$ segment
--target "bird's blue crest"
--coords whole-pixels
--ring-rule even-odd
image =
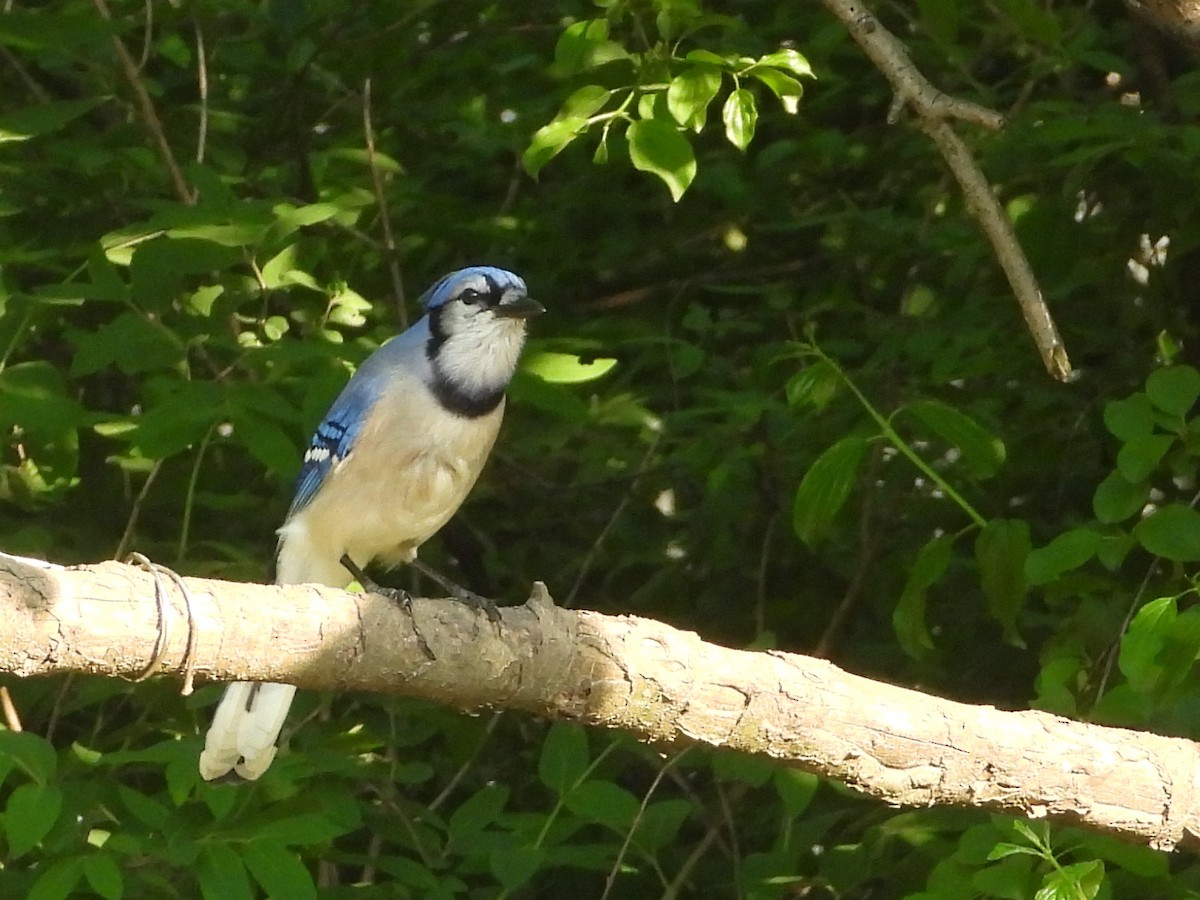
[[[524,281],[517,275],[507,270],[491,266],[471,266],[450,273],[441,278],[421,296],[420,301],[425,311],[430,311],[442,305],[454,297],[473,279],[483,279],[489,287],[498,288],[502,291],[513,287],[523,292],[527,289]]]

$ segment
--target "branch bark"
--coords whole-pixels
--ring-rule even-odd
[[[948,122],[955,118],[996,131],[1005,124],[1001,114],[980,105],[947,95],[930,83],[912,62],[903,43],[882,25],[862,0],[823,0],[824,6],[839,19],[870,60],[888,80],[896,94],[890,122],[906,104],[917,116],[919,125],[937,147],[961,188],[968,210],[986,235],[1015,295],[1047,371],[1062,382],[1071,379],[1072,368],[1063,343],[1047,307],[1030,264],[1021,247],[1009,219],[986,178],[967,147]]]
[[[850,785],[892,806],[958,805],[1061,821],[1160,848],[1200,850],[1200,752],[1191,741],[1081,723],[1037,711],[1010,712],[959,703],[851,675],[824,661],[781,652],[748,652],[723,648],[652,620],[558,608],[539,584],[525,605],[503,609],[499,625],[460,603],[414,599],[412,617],[386,598],[314,586],[272,586],[183,578],[191,599],[166,580],[157,603],[153,576],[140,569],[114,562],[67,568],[0,554],[0,672],[23,676],[70,672],[136,679],[150,670],[179,676],[292,682],[304,688],[402,694],[435,700],[459,709],[507,708],[622,730],[648,742],[679,745],[699,743],[763,755]]]

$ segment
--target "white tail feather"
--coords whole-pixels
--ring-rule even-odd
[[[275,744],[295,693],[295,685],[234,682],[227,687],[206,737],[205,748],[200,757],[200,774],[206,780],[217,779],[232,770],[243,779],[254,780],[261,776],[275,758]]]

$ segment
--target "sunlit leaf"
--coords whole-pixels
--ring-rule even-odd
[[[869,443],[863,437],[848,436],[826,449],[811,465],[797,490],[794,501],[793,524],[796,534],[806,543],[812,545],[827,535],[836,516],[847,499],[857,479],[860,465]]]
[[[636,121],[628,127],[627,136],[631,161],[635,168],[657,175],[668,187],[674,200],[678,202],[696,175],[696,160],[691,147],[686,138],[674,127],[666,122],[656,119]]]

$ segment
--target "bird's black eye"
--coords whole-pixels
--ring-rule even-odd
[[[480,302],[484,295],[479,291],[473,288],[464,288],[459,295],[459,299],[469,305],[474,305]]]

